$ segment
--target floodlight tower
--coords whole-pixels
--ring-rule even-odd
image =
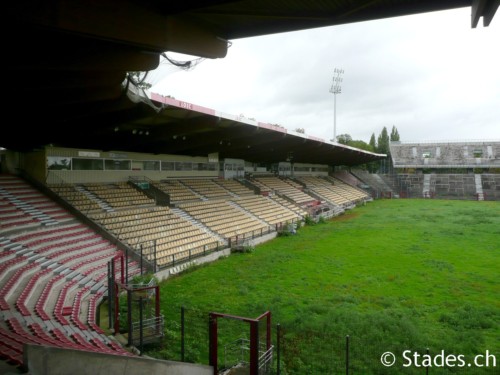
[[[337,142],[336,135],[336,95],[341,93],[341,87],[342,77],[341,77],[344,72],[344,70],[343,69],[335,68],[334,73],[332,85],[329,92],[334,94],[334,122],[333,137],[332,142],[336,143]]]

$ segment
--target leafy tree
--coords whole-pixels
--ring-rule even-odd
[[[373,152],[376,150],[369,144],[362,140],[353,140],[351,136],[348,134],[342,134],[337,137],[339,143],[348,145],[349,146],[368,151]],[[363,164],[358,166],[358,168],[365,169],[369,169],[369,164]]]
[[[400,141],[400,136],[396,127],[393,124],[392,130],[390,136],[390,140],[391,142],[396,141]]]
[[[372,148],[373,151],[376,151],[377,150],[377,146],[376,142],[375,133],[372,133],[369,143],[369,144]]]
[[[379,153],[388,154],[390,153],[389,148],[389,141],[390,139],[386,127],[384,127],[378,138],[377,145],[377,150]]]
[[[366,165],[366,169],[371,173],[373,173],[377,171],[380,163],[378,161],[374,161],[374,162],[369,163]],[[376,140],[375,133],[372,133],[369,143],[369,144],[372,149],[372,151],[377,152],[377,145]]]
[[[303,128],[297,128],[294,130],[298,133],[305,134],[305,129]]]
[[[374,151],[375,151],[371,145],[366,143],[365,141],[359,140],[351,140],[347,145],[360,149],[373,152]]]
[[[352,137],[348,134],[342,134],[335,137],[337,138],[337,142],[341,144],[349,145],[349,141],[350,143],[352,141]]]

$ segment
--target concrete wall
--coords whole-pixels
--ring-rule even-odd
[[[4,173],[17,174],[20,167],[20,163],[21,153],[13,151],[7,150],[2,150],[2,173]]]
[[[197,258],[190,262],[191,265],[200,265],[206,263],[213,262],[217,260],[222,257],[227,257],[231,255],[231,251],[230,247],[225,249],[211,253],[203,257]],[[271,240],[277,237],[277,233],[272,231],[271,233],[249,240],[249,245],[254,246]],[[160,271],[155,274],[159,281],[163,281],[167,279],[177,271],[175,270],[180,268],[178,266],[166,269]],[[182,268],[182,264],[180,267]]]
[[[157,375],[213,375],[213,368],[210,366],[170,361],[152,359],[143,357],[110,355],[99,353],[52,347],[25,344],[24,351],[24,362],[27,366],[30,375],[112,375],[116,374],[125,375],[136,375],[140,374]]]
[[[197,258],[190,262],[191,265],[200,265],[206,263],[213,262],[217,260],[222,257],[228,257],[231,253],[231,249],[227,248],[222,250],[211,253],[203,257]],[[172,268],[165,269],[160,271],[155,274],[159,281],[163,281],[173,274],[175,273],[170,271],[178,267],[170,267]]]

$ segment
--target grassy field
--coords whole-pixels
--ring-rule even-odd
[[[295,236],[281,237],[257,247],[251,253],[237,254],[170,279],[161,285],[162,309],[169,321],[178,321],[180,305],[201,312],[204,318],[209,310],[254,318],[269,309],[273,315],[273,326],[279,322],[285,335],[281,369],[287,374],[317,374],[336,373],[333,364],[342,353],[346,334],[351,337],[351,361],[356,373],[371,374],[426,373],[414,368],[402,368],[401,352],[407,349],[422,352],[428,347],[431,353],[444,352],[469,356],[483,353],[487,350],[500,358],[500,202],[445,201],[439,200],[377,200],[324,223],[301,228]],[[198,338],[189,341],[189,360],[207,364],[206,321],[199,325]],[[164,358],[177,359],[178,334],[170,325],[165,348],[153,350],[151,354]],[[391,372],[380,364],[380,355],[387,350],[395,352],[397,361]],[[460,369],[455,366],[430,373],[452,373]],[[231,330],[249,331],[246,326],[233,324]],[[187,328],[191,329],[197,325],[187,319]],[[490,367],[489,371],[471,373],[495,373]]]

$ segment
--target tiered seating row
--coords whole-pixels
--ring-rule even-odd
[[[351,205],[352,204],[351,200],[346,197],[342,196],[342,191],[332,185],[332,186],[328,188],[324,187],[315,187],[311,189],[314,193],[320,196],[327,201],[333,204],[341,206]]]
[[[269,229],[267,225],[247,214],[242,210],[238,209],[225,200],[220,200],[216,201],[210,201],[186,204],[179,206],[197,220],[201,221],[205,225],[215,232],[226,238],[236,237],[241,238],[253,237],[256,232],[265,231]]]
[[[304,176],[297,179],[305,184],[307,188],[326,201],[332,204],[342,206],[346,206],[351,204],[350,200],[339,193],[338,188],[331,183],[323,179],[318,177],[308,176]]]
[[[2,303],[1,313],[8,327],[0,325],[0,357],[4,358],[16,365],[22,364],[23,343],[34,343],[122,355],[131,355],[127,351],[117,345],[96,329],[95,318],[96,305],[102,298],[105,288],[95,289],[107,275],[103,270],[110,259],[120,254],[115,247],[103,240],[87,234],[85,238],[92,238],[92,242],[85,247],[78,241],[72,244],[73,240],[89,231],[80,225],[69,225],[65,227],[38,229],[36,233],[28,233],[3,237],[0,241],[0,252],[3,260],[0,275],[0,296]],[[138,271],[135,262],[129,266],[132,274]],[[54,252],[47,251],[51,245],[60,250]]]
[[[76,185],[70,184],[57,184],[59,185],[52,184],[54,185],[49,185],[50,189],[56,193],[65,200],[67,201],[77,209],[83,212],[86,212],[94,210],[100,210],[101,208],[97,202],[91,199],[85,194],[81,191],[77,190]]]
[[[283,198],[275,195],[273,195],[269,197],[269,198],[284,207],[294,212],[302,218],[308,215],[307,211],[302,208],[299,206],[290,202]]]
[[[118,208],[141,205],[154,205],[154,200],[141,193],[125,182],[118,182],[120,183],[106,184],[92,184],[88,183],[83,185],[86,189],[96,195],[100,199],[104,201],[114,208]]]
[[[0,229],[7,229],[12,227],[19,226],[34,224],[39,224],[39,222],[32,216],[23,211],[12,204],[2,197],[0,197],[0,214],[2,218],[0,225]]]
[[[348,198],[355,202],[366,199],[368,198],[368,194],[360,189],[357,188],[349,185],[337,179],[334,179],[335,185],[333,185],[338,187],[343,190],[342,194]]]
[[[255,194],[253,190],[250,189],[241,183],[236,180],[232,179],[231,180],[227,179],[218,179],[213,181],[215,182],[215,183],[221,186],[225,189],[238,196],[253,195]]]
[[[0,305],[2,310],[11,309],[7,301],[7,297],[12,291],[14,286],[18,284],[23,277],[23,274],[29,271],[38,267],[38,264],[34,263],[28,263],[21,267],[16,270],[13,275],[9,278],[0,291]]]
[[[0,177],[0,212],[3,218],[1,227],[8,227],[31,224],[54,224],[61,220],[72,219],[71,215],[44,195],[23,180],[15,176],[4,175]]]
[[[195,200],[199,200],[202,198],[192,191],[186,186],[182,184],[179,180],[165,180],[167,181],[155,182],[154,185],[161,190],[169,194],[171,203],[175,203],[184,201]]]
[[[261,177],[254,180],[263,185],[267,186],[267,190],[272,190],[284,195],[300,205],[311,203],[316,201],[314,197],[310,196],[302,191],[301,190],[301,186],[289,180],[286,181],[276,177]]]
[[[268,198],[261,196],[254,195],[234,200],[234,202],[260,219],[271,225],[289,222],[298,221],[302,218],[298,214],[276,203]]]
[[[221,186],[217,184],[213,181],[208,179],[185,179],[181,180],[184,185],[206,198],[217,198],[226,197],[228,198],[233,196],[230,192]]]
[[[179,216],[167,207],[156,207],[113,212],[106,215],[102,214],[95,217],[108,229],[132,247],[136,248],[140,245],[144,247],[143,255],[150,261],[154,261],[155,254],[152,248],[156,242],[156,257],[157,265],[161,267],[170,264],[176,259],[193,256],[206,251],[214,249],[224,244],[218,238],[205,231]]]
[[[367,194],[337,179],[315,177],[311,176],[304,176],[297,179],[303,183],[313,192],[321,197],[325,200],[333,204],[341,206],[346,206],[354,204],[359,201],[368,198]]]

